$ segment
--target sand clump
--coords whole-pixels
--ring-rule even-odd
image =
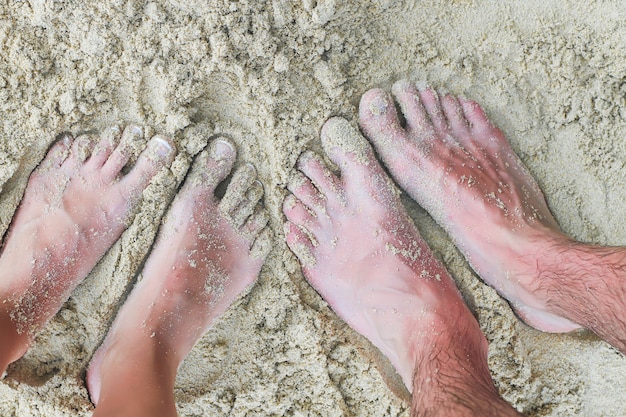
[[[344,116],[354,124],[358,99],[369,87],[388,87],[401,76],[422,81],[481,102],[544,190],[553,213],[566,232],[583,241],[618,245],[626,243],[626,168],[624,164],[626,119],[623,5],[618,1],[581,3],[547,0],[526,2],[349,0],[133,1],[108,0],[94,3],[33,0],[26,2],[1,2],[0,12],[0,232],[6,231],[31,173],[57,134],[67,130],[75,134],[133,122],[145,127],[142,145],[155,133],[170,136],[180,151],[170,170],[160,174],[146,191],[133,223],[54,318],[26,356],[11,367],[0,385],[0,416],[88,416],[92,409],[84,384],[85,366],[103,339],[117,309],[128,294],[153,243],[160,221],[196,154],[216,135],[225,135],[237,144],[240,163],[253,163],[263,184],[275,244],[258,282],[201,341],[181,367],[175,394],[181,416],[217,415],[370,416],[409,416],[406,393],[393,384],[393,374],[372,348],[340,321],[303,279],[299,266],[283,241],[281,205],[298,156],[307,149],[322,153],[319,130],[330,116]],[[443,232],[417,205],[403,198],[424,236],[448,267],[490,341],[490,366],[500,393],[519,410],[532,416],[626,416],[625,358],[587,333],[557,336],[542,334],[522,325],[496,293],[477,278]]]

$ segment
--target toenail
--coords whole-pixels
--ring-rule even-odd
[[[420,92],[427,90],[429,87],[428,83],[425,81],[417,81],[415,84],[416,89]]]
[[[131,133],[136,134],[134,135],[142,136],[143,134],[143,129],[140,127],[136,125],[131,125],[130,128]]]
[[[155,135],[152,139],[153,146],[159,156],[163,157],[167,157],[173,152],[173,148],[169,142],[163,138]]]
[[[285,198],[284,203],[284,207],[286,210],[290,210],[294,208],[296,205],[296,201],[297,203],[295,196],[292,194],[290,194]]]
[[[315,155],[312,151],[308,151],[308,150],[301,154],[301,155],[298,160],[298,163],[301,165],[307,163],[312,160],[315,159]]]
[[[70,145],[72,141],[72,137],[71,135],[66,133],[65,135],[64,133],[61,139],[63,143],[65,146],[69,146]]]
[[[256,174],[256,170],[255,166],[250,163],[246,163],[245,166],[248,171],[253,175]]]
[[[389,108],[389,104],[388,102],[383,96],[379,95],[372,100],[369,105],[370,112],[375,116],[380,116],[386,113],[388,106]]]
[[[212,156],[216,159],[224,159],[230,156],[235,152],[235,148],[228,141],[222,140],[216,140],[211,150]]]

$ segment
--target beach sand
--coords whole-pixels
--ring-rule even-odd
[[[66,130],[75,134],[133,122],[146,127],[145,141],[155,132],[171,136],[180,150],[174,165],[148,188],[134,222],[44,330],[26,356],[9,368],[7,377],[0,381],[0,416],[89,416],[93,410],[84,383],[86,365],[103,339],[116,312],[139,277],[140,268],[153,243],[161,218],[194,157],[216,133],[229,136],[238,146],[240,164],[247,160],[257,166],[277,241],[256,285],[206,334],[180,368],[175,394],[181,416],[408,416],[408,393],[401,387],[385,359],[338,318],[304,280],[298,264],[284,242],[281,205],[297,156],[305,150],[322,151],[318,133],[325,119],[338,114],[354,122],[360,95],[373,86],[387,88],[396,80],[404,77],[477,100],[502,130],[543,189],[555,217],[567,233],[582,241],[614,245],[626,245],[626,24],[626,10],[620,0],[582,2],[554,0],[507,2],[488,0],[404,1],[382,0],[227,1],[175,0],[157,2],[110,0],[91,2],[32,0],[0,4],[0,233],[6,232],[30,175],[57,134]],[[448,267],[490,342],[490,368],[501,395],[519,410],[530,416],[626,416],[626,358],[588,332],[566,335],[546,335],[522,325],[504,301],[479,280],[445,234],[420,207],[403,198],[423,235]]]

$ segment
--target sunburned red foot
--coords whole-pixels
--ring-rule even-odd
[[[23,199],[14,218],[0,257],[0,375],[8,364],[16,360],[24,354],[32,338],[59,309],[72,291],[128,226],[143,190],[157,172],[172,161],[175,154],[173,146],[166,140],[157,136],[151,140],[131,171],[125,175],[120,174],[130,157],[127,144],[143,135],[139,127],[129,127],[122,134],[118,128],[110,129],[98,140],[87,134],[74,139],[68,134],[54,144],[40,165],[30,177]]]
[[[244,165],[236,171],[221,202],[213,193],[230,172],[236,157],[235,149],[227,139],[216,139],[197,157],[192,170],[167,215],[155,246],[144,268],[141,279],[119,312],[104,342],[91,361],[87,376],[88,390],[96,408],[95,416],[176,415],[173,393],[176,370],[201,335],[229,307],[239,294],[254,283],[271,245],[272,235],[267,225],[268,217],[260,202],[264,191],[252,166]]]
[[[545,253],[571,242],[561,231],[549,210],[541,191],[500,131],[490,121],[477,103],[447,94],[441,96],[434,90],[427,88],[419,90],[404,80],[393,85],[393,93],[404,115],[406,126],[402,126],[391,96],[379,89],[370,90],[361,98],[359,124],[400,186],[430,213],[435,220],[450,234],[477,273],[509,301],[512,307],[525,322],[538,329],[551,332],[567,332],[581,327],[556,311],[549,301],[552,290],[541,280],[538,260]]]

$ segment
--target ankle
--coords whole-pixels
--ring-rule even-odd
[[[176,416],[175,402],[173,394],[176,369],[171,367],[171,360],[164,354],[156,343],[148,345],[139,343],[127,339],[123,346],[112,344],[107,350],[100,366],[99,375],[101,379],[95,416],[122,415],[137,415]]]
[[[626,353],[626,322],[623,318],[626,311],[626,249],[619,247],[601,247],[569,240],[554,247],[551,254],[541,261],[542,279],[549,291],[548,302],[555,312],[591,330],[620,350]]]
[[[487,341],[481,333],[463,331],[460,327],[458,332],[450,333],[447,337],[432,343],[429,352],[425,352],[417,366],[414,378],[412,416],[483,416],[487,415],[510,416],[520,416],[517,412],[499,396],[490,375],[487,362]]]

